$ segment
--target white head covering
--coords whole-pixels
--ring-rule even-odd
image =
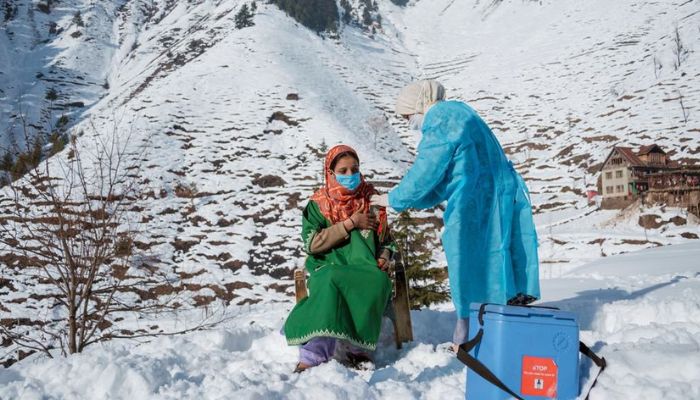
[[[434,80],[422,80],[411,83],[402,89],[396,101],[395,112],[399,115],[425,114],[427,110],[432,104],[445,98],[445,88],[438,82]]]

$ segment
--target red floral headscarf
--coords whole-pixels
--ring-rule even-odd
[[[342,154],[350,154],[358,160],[357,152],[352,148],[346,145],[337,145],[330,149],[326,155],[324,167],[325,171],[325,186],[317,191],[312,195],[311,200],[315,201],[318,205],[322,214],[333,224],[345,220],[359,210],[365,213],[369,211],[370,203],[370,197],[378,192],[372,184],[368,183],[364,180],[364,176],[361,175],[361,183],[353,192],[338,183],[334,175],[331,170],[331,166],[338,156]],[[378,235],[381,237],[386,227],[387,219],[385,208],[380,208],[379,215],[379,222]]]

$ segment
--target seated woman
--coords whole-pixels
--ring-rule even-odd
[[[310,274],[308,281],[309,296],[298,303],[291,312],[284,326],[284,331],[289,345],[302,345],[295,373],[328,361],[333,357],[337,339],[345,340],[352,346],[347,356],[351,362],[370,361],[367,351],[375,350],[380,331],[382,317],[391,293],[391,282],[384,270],[388,265],[393,245],[388,228],[385,208],[380,210],[378,218],[369,213],[369,197],[377,192],[373,186],[365,181],[359,171],[359,159],[356,152],[348,146],[341,145],[331,148],[325,159],[325,185],[312,196],[303,213],[302,237],[305,251],[308,255],[305,266]]]

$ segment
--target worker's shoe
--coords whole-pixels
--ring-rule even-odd
[[[520,306],[528,305],[528,304],[532,303],[538,299],[535,297],[521,293],[519,293],[519,294],[509,300],[508,299],[507,305]]]
[[[361,353],[354,353],[348,352],[346,355],[345,365],[350,368],[360,370],[369,370],[373,368],[374,364],[372,359],[369,354],[363,352]]]

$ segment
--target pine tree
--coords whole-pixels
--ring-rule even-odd
[[[84,22],[80,11],[77,11],[74,15],[73,19],[73,23],[80,27],[85,27]]]
[[[348,1],[349,0],[340,0],[340,4],[342,9],[343,9],[342,20],[345,24],[350,24],[352,20],[352,7]]]
[[[448,301],[450,297],[449,292],[445,284],[447,277],[446,268],[429,268],[432,257],[428,235],[414,225],[414,220],[407,210],[400,214],[397,222],[393,224],[392,234],[398,246],[405,267],[409,290],[410,305],[412,309],[418,309],[437,303]]]
[[[0,158],[0,170],[5,171],[11,171],[14,165],[14,159],[13,155],[10,151],[6,151],[2,158],[1,160]]]
[[[68,116],[64,114],[60,116],[56,122],[55,128],[60,131],[65,130],[66,127],[70,121]]]
[[[42,12],[46,14],[50,14],[51,10],[51,1],[47,1],[45,2],[40,2],[36,4],[37,9]]]
[[[37,138],[34,143],[30,152],[28,161],[30,162],[31,167],[37,166],[41,162],[43,154],[43,150],[44,142],[41,138]]]
[[[325,140],[325,138],[323,138],[321,143],[319,147],[319,156],[323,159],[325,158],[326,154],[328,151],[328,146]],[[318,174],[317,177],[317,187],[321,189],[324,185],[325,177],[325,167],[320,170],[319,176]]]
[[[9,21],[15,17],[17,13],[17,7],[12,0],[6,0],[3,7],[4,9],[4,18],[5,22]]]
[[[336,32],[338,27],[339,11],[335,0],[270,0],[275,4],[293,18],[303,25],[317,32],[329,31],[330,32]]]
[[[52,146],[51,147],[51,151],[50,156],[55,154],[61,151],[65,148],[67,141],[62,135],[57,132],[55,132],[50,136],[49,140]]]
[[[319,150],[324,157],[327,152],[328,150],[328,146],[325,140],[325,138],[323,138],[321,143],[319,146]]]
[[[250,10],[247,4],[244,4],[236,15],[235,18],[235,25],[236,29],[242,29],[248,27],[254,26],[253,18],[254,14]]]
[[[363,11],[363,17],[362,15],[363,20],[363,24],[368,27],[372,25],[373,21],[371,13],[368,7],[365,7]]]
[[[251,4],[251,9],[254,14],[257,10],[257,5],[256,1],[253,1]]]
[[[55,89],[51,88],[49,89],[48,89],[45,95],[45,98],[50,101],[54,101],[58,99],[58,95]]]
[[[18,179],[41,162],[43,153],[43,141],[41,138],[37,138],[31,147],[26,153],[19,154],[13,167],[11,173],[13,179]]]

